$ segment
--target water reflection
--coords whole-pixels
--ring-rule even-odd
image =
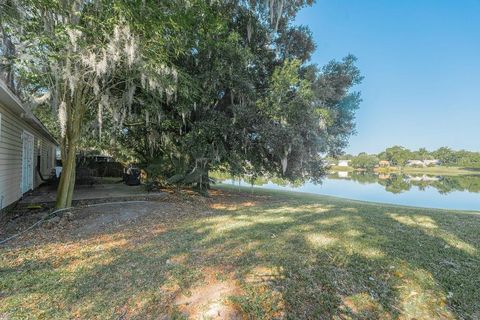
[[[396,173],[384,174],[380,174],[365,172],[337,172],[328,175],[328,179],[345,179],[354,181],[363,184],[378,184],[384,187],[386,191],[396,194],[408,191],[414,186],[423,191],[430,187],[435,189],[442,194],[447,194],[455,191],[480,193],[480,175],[445,176],[424,175],[394,174]]]
[[[421,207],[480,211],[480,175],[452,176],[417,175],[397,174],[380,174],[361,172],[337,172],[329,175],[319,184],[308,182],[302,182],[290,183],[278,178],[269,179],[265,178],[258,178],[254,179],[247,177],[233,179],[225,175],[216,177],[220,181],[226,184],[290,191],[312,193],[372,202],[396,204]]]

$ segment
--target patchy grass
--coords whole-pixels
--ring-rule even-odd
[[[480,319],[480,215],[476,213],[414,208],[364,203],[314,195],[262,190],[239,192],[223,187],[208,200],[193,196],[168,196],[165,201],[95,208],[77,213],[74,221],[65,227],[51,230],[39,229],[0,248],[0,318],[17,319],[33,318],[126,319],[203,319],[270,319],[274,318],[307,319]]]

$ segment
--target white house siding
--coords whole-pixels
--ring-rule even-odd
[[[55,156],[54,151],[56,146],[47,135],[34,128],[18,115],[15,114],[0,101],[0,199],[2,208],[7,206],[18,200],[22,197],[21,187],[22,173],[22,154],[23,150],[22,139],[22,135],[25,129],[34,136],[34,144],[33,181],[34,187],[39,186],[42,182],[36,170],[37,156],[40,151],[41,158],[41,166],[40,170],[44,178],[49,177],[51,171],[55,164]]]
[[[339,160],[338,162],[338,166],[343,167],[348,167],[349,165],[350,160]]]

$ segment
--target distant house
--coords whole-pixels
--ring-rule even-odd
[[[407,166],[416,167],[414,166],[420,167],[424,167],[425,165],[423,161],[421,160],[407,160],[406,163]]]
[[[441,161],[437,159],[433,159],[431,160],[424,160],[425,167],[426,166],[433,166],[440,165],[441,163]]]
[[[58,144],[41,122],[35,117],[29,109],[22,105],[19,99],[12,93],[4,82],[0,80],[0,208],[4,208],[18,200],[27,192],[40,185],[42,181],[42,177],[49,177],[55,166],[56,152]]]
[[[407,160],[406,163],[407,166],[418,167],[422,167],[439,165],[441,163],[440,160],[434,159],[430,160]]]
[[[382,160],[380,161],[379,161],[378,165],[381,167],[390,167],[390,162],[386,160]]]
[[[339,160],[337,165],[340,167],[348,167],[351,160]]]

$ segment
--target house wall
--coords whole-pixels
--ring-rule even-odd
[[[349,161],[347,160],[339,160],[338,165],[339,166],[344,167],[348,167],[349,165]]]
[[[34,187],[38,187],[42,182],[36,170],[37,161],[37,157],[40,153],[41,158],[40,163],[40,170],[44,178],[48,178],[52,169],[55,165],[55,152],[56,144],[50,141],[46,135],[31,126],[19,116],[15,114],[0,102],[0,195],[1,209],[22,198],[21,186],[22,174],[22,155],[23,151],[22,138],[23,131],[26,130],[34,136],[34,144],[33,181]]]

